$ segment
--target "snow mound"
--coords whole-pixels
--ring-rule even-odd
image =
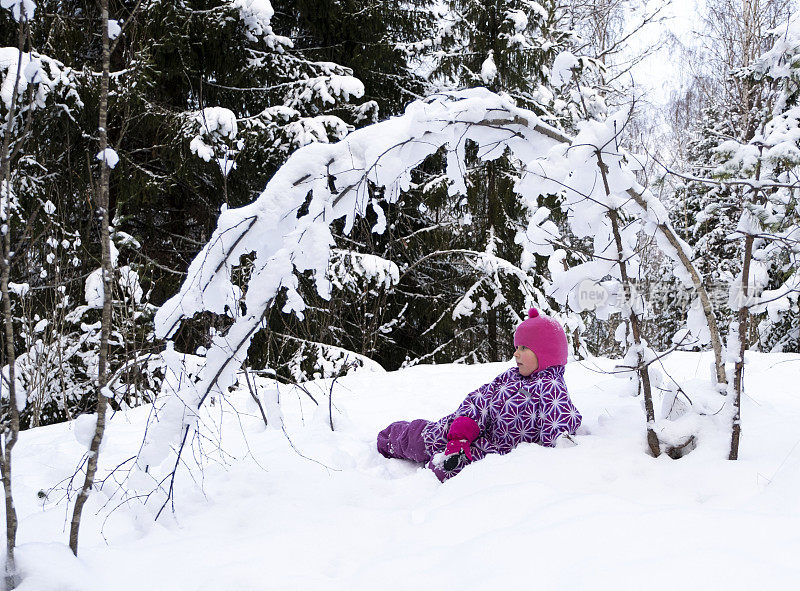
[[[598,358],[567,364],[566,383],[584,418],[575,447],[558,449],[523,444],[506,456],[488,456],[443,485],[422,465],[380,457],[375,448],[376,432],[396,419],[437,419],[452,411],[469,391],[499,375],[509,364],[417,366],[396,372],[366,372],[304,384],[306,391],[250,376],[271,427],[266,429],[258,405],[245,387],[198,413],[204,436],[188,445],[201,445],[207,457],[197,465],[197,453],[183,454],[191,473],[180,471],[175,481],[175,501],[155,524],[152,517],[163,499],[155,492],[146,506],[134,498],[124,504],[114,483],[125,481],[125,464],[90,497],[84,514],[79,560],[54,541],[65,542],[63,489],[49,490],[72,472],[85,451],[65,424],[23,432],[15,451],[15,490],[20,518],[19,565],[26,578],[22,591],[110,588],[120,591],[147,589],[264,589],[315,589],[512,588],[535,581],[540,589],[639,589],[643,580],[651,589],[791,589],[797,581],[796,555],[800,552],[799,399],[796,386],[800,355],[748,353],[740,461],[726,461],[727,434],[713,426],[719,395],[706,386],[711,354],[676,352],[664,360],[663,374],[681,384],[683,394],[665,389],[658,426],[699,434],[696,448],[679,460],[647,456],[641,400],[619,379],[607,374],[620,361]],[[138,451],[150,408],[118,412],[108,421],[107,448],[100,456],[100,479]],[[153,490],[172,462],[135,474],[137,488]],[[675,412],[675,399],[689,407]]]

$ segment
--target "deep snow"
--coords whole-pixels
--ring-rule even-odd
[[[422,466],[381,457],[375,450],[375,433],[391,421],[403,418],[437,418],[452,411],[467,392],[498,375],[509,364],[421,366],[390,373],[364,371],[337,381],[333,387],[337,432],[330,433],[325,412],[319,412],[304,394],[281,389],[285,425],[296,452],[279,429],[265,429],[246,390],[231,397],[245,415],[235,416],[228,405],[212,407],[208,417],[224,415],[225,464],[212,462],[192,474],[202,492],[185,471],[178,482],[174,515],[168,511],[153,525],[151,509],[119,504],[110,481],[87,504],[78,561],[66,549],[69,516],[61,487],[50,489],[70,473],[83,452],[68,423],[24,432],[15,451],[15,494],[20,519],[18,562],[26,577],[20,590],[399,589],[543,589],[790,589],[800,581],[800,354],[748,354],[740,461],[725,461],[727,440],[706,427],[697,450],[679,461],[646,456],[642,407],[619,379],[597,370],[613,368],[613,360],[599,359],[567,365],[566,380],[573,399],[585,418],[577,447],[559,450],[524,444],[506,456],[489,456],[443,485]],[[107,470],[137,452],[148,407],[114,415],[100,462]],[[708,378],[710,355],[676,352],[665,363],[668,373],[689,389]],[[312,383],[311,392],[323,401],[331,382]],[[39,490],[49,491],[46,500],[38,499]]]

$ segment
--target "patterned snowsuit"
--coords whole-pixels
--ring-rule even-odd
[[[455,470],[447,472],[433,461],[434,455],[444,451],[447,444],[447,433],[454,419],[461,416],[469,417],[478,423],[481,434],[470,447],[475,462],[490,453],[506,454],[522,442],[532,442],[551,448],[560,434],[574,434],[581,422],[581,415],[570,400],[564,380],[564,366],[552,366],[525,377],[514,367],[497,376],[492,382],[481,387],[467,396],[454,413],[434,422],[423,420],[394,422],[378,434],[377,449],[385,457],[406,459],[427,463],[441,481],[456,475],[468,462],[463,456]]]

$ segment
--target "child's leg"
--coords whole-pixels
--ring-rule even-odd
[[[386,457],[391,458],[406,459],[418,462],[427,462],[431,457],[426,450],[422,432],[429,422],[422,419],[411,421],[398,421],[390,425],[379,433],[377,439],[377,447],[379,452]]]

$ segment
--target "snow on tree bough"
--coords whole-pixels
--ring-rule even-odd
[[[264,316],[281,292],[285,301],[283,312],[303,316],[305,304],[299,292],[297,274],[311,272],[319,295],[327,299],[332,293],[327,271],[333,242],[329,224],[344,217],[346,233],[352,228],[355,218],[374,208],[382,220],[380,205],[371,198],[370,185],[384,188],[388,202],[396,201],[411,184],[411,171],[443,146],[447,151],[447,170],[451,193],[464,192],[466,141],[474,142],[483,161],[496,159],[507,149],[530,171],[515,188],[533,211],[526,231],[519,237],[526,250],[547,256],[555,252],[550,242],[559,236],[556,226],[547,220],[547,210],[538,206],[539,196],[569,191],[578,184],[577,196],[586,191],[599,201],[597,212],[602,214],[622,201],[654,231],[672,232],[662,207],[649,192],[640,190],[623,154],[613,149],[613,162],[606,162],[611,194],[592,193],[591,186],[599,176],[597,160],[586,156],[609,148],[608,136],[614,137],[616,120],[584,127],[574,149],[571,138],[540,120],[534,113],[514,106],[509,100],[481,88],[433,96],[410,104],[403,115],[355,131],[336,144],[312,144],[297,150],[277,172],[258,199],[245,207],[223,210],[213,236],[191,264],[181,290],[161,307],[155,319],[157,337],[171,339],[183,320],[205,311],[234,317],[228,331],[214,335],[196,380],[182,383],[180,398],[195,411],[187,413],[181,405],[166,405],[181,417],[158,417],[180,428],[171,437],[186,437],[194,414],[212,392],[221,394],[235,382],[253,336],[262,325]],[[232,282],[232,273],[245,256],[253,257],[245,294]],[[163,451],[147,454],[149,461],[157,464],[166,457],[169,447],[151,439],[145,443]],[[675,242],[682,248],[665,252],[680,266],[691,259],[683,243]],[[170,390],[171,380],[166,380],[162,396],[176,396],[178,392]],[[592,221],[574,215],[573,226]],[[551,295],[566,302],[568,292],[557,297],[558,284]]]

